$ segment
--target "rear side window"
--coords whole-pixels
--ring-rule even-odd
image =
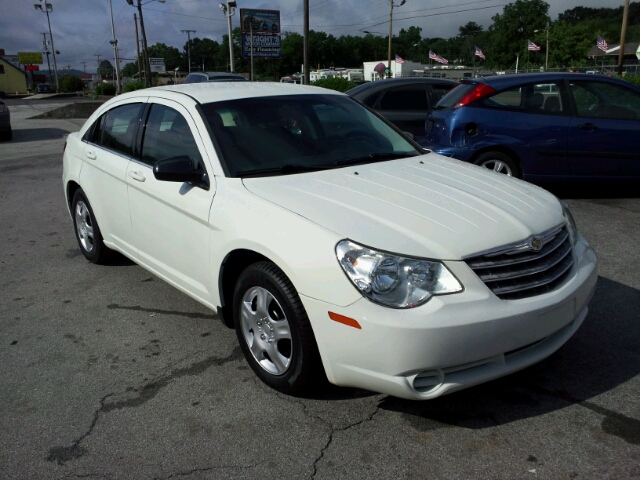
[[[133,152],[133,137],[142,109],[142,104],[137,103],[117,107],[109,111],[103,123],[101,132],[94,132],[94,138],[98,144],[106,148],[130,157]]]
[[[562,100],[559,85],[553,81],[549,83],[523,85],[499,92],[481,101],[481,105],[488,108],[509,110],[527,113],[556,115],[565,113],[566,108]]]
[[[362,103],[371,108],[374,108],[375,105],[382,94],[384,90],[381,90],[371,95],[364,99]]]
[[[379,104],[380,110],[387,111],[393,110],[396,111],[425,111],[429,108],[427,99],[425,86],[408,86],[391,88],[385,92]]]
[[[187,84],[194,83],[198,83],[202,82],[206,80],[204,76],[199,74],[189,74],[185,79],[184,83]]]
[[[432,85],[432,90],[434,93],[436,100],[437,101],[438,101],[444,97],[448,92],[450,92],[455,85],[441,84],[435,84],[437,85]]]
[[[464,83],[459,85],[452,90],[447,93],[436,105],[436,109],[450,109],[457,105],[462,98],[475,87],[475,84],[469,83]]]

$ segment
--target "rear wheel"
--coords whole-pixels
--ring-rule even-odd
[[[296,290],[283,272],[271,262],[259,262],[248,267],[239,277],[234,292],[234,317],[236,333],[246,360],[259,378],[269,386],[284,393],[299,393],[310,390],[322,376],[321,363],[311,325]]]
[[[0,140],[8,141],[12,140],[12,131],[10,128],[10,130],[3,132],[0,133]]]
[[[512,157],[502,152],[493,151],[484,153],[477,158],[474,162],[475,164],[502,174],[519,178],[521,177],[521,173],[519,167]]]
[[[93,263],[100,264],[106,263],[112,252],[104,243],[100,230],[91,206],[82,189],[79,188],[74,195],[72,203],[72,212],[76,236],[80,248],[84,256]]]

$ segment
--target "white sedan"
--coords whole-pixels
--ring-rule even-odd
[[[410,399],[428,399],[514,372],[549,356],[573,335],[585,318],[597,277],[596,254],[577,230],[568,210],[552,195],[536,186],[425,151],[386,121],[343,94],[309,86],[237,82],[159,87],[125,94],[108,101],[93,114],[79,132],[69,135],[64,153],[63,186],[80,248],[87,260],[104,264],[116,250],[213,310],[226,326],[234,328],[248,363],[265,384],[290,394],[313,387],[324,375],[335,385],[359,387]]]

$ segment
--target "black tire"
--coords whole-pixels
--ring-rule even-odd
[[[283,393],[294,394],[306,393],[326,381],[315,339],[308,317],[295,288],[287,277],[275,264],[266,261],[251,265],[244,270],[237,281],[234,291],[234,320],[236,333],[241,347],[247,361],[257,376],[270,387]],[[265,308],[261,311],[258,305],[260,295],[265,295]],[[281,334],[286,330],[288,325],[289,341]]]
[[[498,172],[504,174],[518,178],[522,178],[522,173],[516,161],[512,157],[505,153],[497,151],[490,151],[482,154],[474,160],[475,164]],[[494,169],[496,165],[500,169],[498,170]]]
[[[74,226],[75,235],[81,250],[86,259],[95,264],[102,264],[107,263],[113,252],[104,245],[103,238],[97,221],[88,199],[80,187],[75,193],[72,202],[72,215]],[[78,224],[84,220],[84,223]]]
[[[12,130],[9,130],[2,133],[0,133],[0,140],[5,141],[11,141],[12,139]]]

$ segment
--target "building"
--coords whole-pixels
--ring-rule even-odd
[[[594,44],[588,53],[588,57],[594,60],[597,67],[610,67],[617,65],[620,52],[620,44],[612,44],[604,51],[600,49]],[[640,55],[640,42],[629,42],[624,45],[623,64],[625,69],[631,73],[635,72],[639,63]]]
[[[27,77],[25,72],[20,69],[6,58],[3,50],[0,50],[0,92],[5,92],[5,94],[28,94],[27,83]]]
[[[403,63],[397,63],[393,59],[391,62],[391,78],[411,76],[415,76],[413,72],[415,70],[423,70],[424,66],[420,63],[407,60]],[[387,76],[384,72],[381,74],[376,71],[375,68],[378,64],[382,63],[386,68],[388,64],[386,60],[378,60],[380,61],[364,62],[363,67],[364,70],[363,81],[375,81],[383,78],[387,78]]]
[[[310,82],[312,83],[323,78],[336,77],[344,78],[352,82],[363,82],[363,69],[353,68],[335,67],[337,68],[315,70],[309,72],[310,78]]]

